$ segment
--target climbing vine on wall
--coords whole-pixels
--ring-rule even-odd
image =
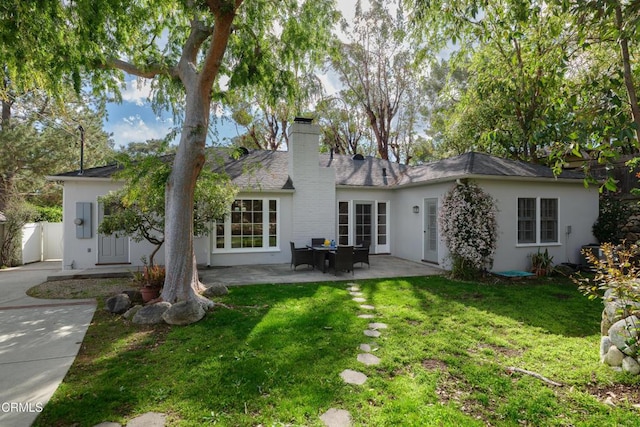
[[[496,248],[497,235],[496,206],[494,199],[476,184],[471,182],[463,182],[455,185],[444,197],[439,216],[440,229],[445,242],[449,250],[452,261],[452,275],[457,278],[470,279],[491,268]]]

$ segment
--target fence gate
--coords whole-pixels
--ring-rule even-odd
[[[29,223],[24,226],[22,230],[22,260],[23,264],[48,260],[53,260],[62,259],[63,253],[63,230],[62,223],[55,223],[41,222],[39,223]]]

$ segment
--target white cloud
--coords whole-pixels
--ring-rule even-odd
[[[113,133],[113,138],[117,146],[125,146],[131,142],[143,142],[152,139],[161,139],[166,137],[174,123],[171,119],[165,120],[158,120],[151,126],[146,123],[138,114],[122,118],[119,122],[115,123],[109,131]]]
[[[132,78],[126,82],[126,87],[121,91],[122,101],[133,103],[137,106],[144,106],[148,99],[151,92],[151,80],[147,79],[140,79]]]

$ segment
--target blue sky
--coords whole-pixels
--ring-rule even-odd
[[[129,142],[143,142],[150,139],[163,139],[174,125],[170,112],[159,117],[154,114],[147,99],[149,95],[150,83],[147,79],[139,81],[133,76],[128,76],[126,80],[127,86],[122,92],[122,103],[110,103],[107,107],[108,117],[104,124],[104,130],[112,135],[116,147],[126,146]],[[220,137],[231,138],[238,135],[238,131],[228,120],[217,127]],[[338,7],[347,18],[352,17],[356,0],[337,0]],[[334,89],[332,78],[328,76],[322,77],[326,92],[332,93]],[[363,5],[368,4],[364,0]]]

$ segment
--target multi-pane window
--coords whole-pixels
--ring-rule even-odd
[[[518,198],[518,244],[555,243],[559,242],[558,223],[558,199],[552,198]]]
[[[518,198],[518,243],[536,243],[536,198]]]
[[[342,202],[338,202],[338,243],[341,245],[349,245],[349,202],[340,201]]]
[[[387,245],[387,202],[378,202],[377,217],[377,233],[378,245]]]
[[[215,245],[216,249],[273,248],[278,247],[278,204],[276,199],[239,199],[232,202],[231,213],[225,219],[216,223],[215,232]]]
[[[558,242],[558,199],[540,199],[540,238],[542,243],[553,242]]]

